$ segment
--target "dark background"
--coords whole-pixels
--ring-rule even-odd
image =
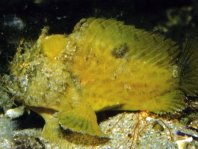
[[[50,33],[70,33],[77,22],[84,17],[97,17],[114,18],[123,21],[127,24],[132,24],[139,28],[143,28],[147,30],[160,32],[179,42],[182,43],[185,39],[187,33],[194,32],[198,21],[198,10],[197,12],[198,5],[197,0],[0,0],[0,72],[8,72],[7,66],[14,54],[19,41],[23,38],[34,40],[38,37],[41,29],[45,26],[50,26]],[[167,12],[172,11],[171,15],[179,18],[176,24],[169,25],[174,21],[167,17]],[[190,22],[188,20],[190,16]]]

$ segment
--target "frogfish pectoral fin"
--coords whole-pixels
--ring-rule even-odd
[[[87,135],[102,137],[106,137],[100,129],[98,124],[97,123],[97,119],[95,114],[91,107],[88,107],[90,106],[83,104],[82,104],[75,106],[75,107],[68,111],[62,111],[57,114],[57,116],[60,126],[64,129],[68,129],[72,131],[84,134],[89,134]]]
[[[55,116],[50,114],[45,113],[41,115],[44,117],[45,121],[45,125],[42,132],[42,137],[46,139],[51,143],[55,145],[57,145],[57,147],[62,148],[69,148],[70,144],[69,143],[64,137],[64,135],[61,129],[60,128],[58,121],[58,120]]]

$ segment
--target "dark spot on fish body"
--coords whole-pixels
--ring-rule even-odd
[[[119,46],[114,48],[112,51],[112,55],[116,58],[123,58],[128,51],[128,47],[126,43],[120,45]]]

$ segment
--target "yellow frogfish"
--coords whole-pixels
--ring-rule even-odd
[[[173,113],[184,109],[186,94],[191,93],[195,93],[197,87],[192,86],[197,82],[197,74],[191,72],[190,75],[182,66],[181,61],[186,61],[191,67],[196,66],[197,62],[192,61],[188,58],[181,56],[181,52],[175,42],[161,35],[138,29],[130,25],[126,25],[122,22],[113,19],[93,18],[87,18],[80,21],[75,27],[72,33],[67,35],[63,34],[56,34],[48,35],[45,27],[37,41],[32,43],[25,42],[18,47],[17,52],[10,66],[10,74],[15,78],[12,82],[10,87],[15,97],[15,99],[24,104],[28,108],[36,112],[43,117],[46,123],[43,130],[43,136],[52,141],[59,140],[57,136],[64,136],[62,131],[67,129],[76,132],[93,136],[104,137],[105,135],[100,129],[95,112],[106,110],[148,111],[159,114],[164,113]]]

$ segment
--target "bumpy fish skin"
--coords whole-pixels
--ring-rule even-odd
[[[24,44],[18,48],[16,55],[10,67],[11,73],[15,78],[11,88],[17,99],[41,115],[45,119],[46,123],[43,133],[44,136],[53,141],[60,137],[64,137],[59,127],[86,134],[103,137],[105,136],[101,131],[97,123],[95,112],[108,109],[127,110],[133,111],[140,110],[148,111],[156,113],[162,113],[173,112],[181,110],[185,107],[184,101],[185,97],[180,87],[180,69],[177,65],[177,59],[179,51],[174,42],[158,34],[154,34],[134,27],[134,26],[125,25],[121,22],[111,19],[103,19],[90,18],[86,19],[82,19],[75,27],[73,32],[69,35],[47,35],[45,28],[37,41],[29,47],[30,44]],[[55,130],[54,136],[50,135]]]
[[[55,35],[52,38],[48,37],[43,33],[35,44],[34,43],[30,49],[25,47],[27,43],[19,47],[16,54],[11,66],[11,74],[16,77],[16,82],[14,82],[14,90],[20,92],[18,99],[22,101],[25,105],[29,106],[38,107],[43,107],[51,109],[58,110],[62,97],[68,86],[70,78],[70,75],[66,68],[67,66],[60,61],[52,59],[52,54],[50,55],[46,52],[48,54],[43,54],[43,50],[46,46],[51,47],[51,39],[54,38],[54,46],[57,47],[56,44],[57,40],[61,41],[59,35]],[[50,46],[44,43],[49,40],[48,44],[50,44]],[[43,43],[45,45],[43,48]],[[61,34],[62,38],[65,38],[62,36]]]

